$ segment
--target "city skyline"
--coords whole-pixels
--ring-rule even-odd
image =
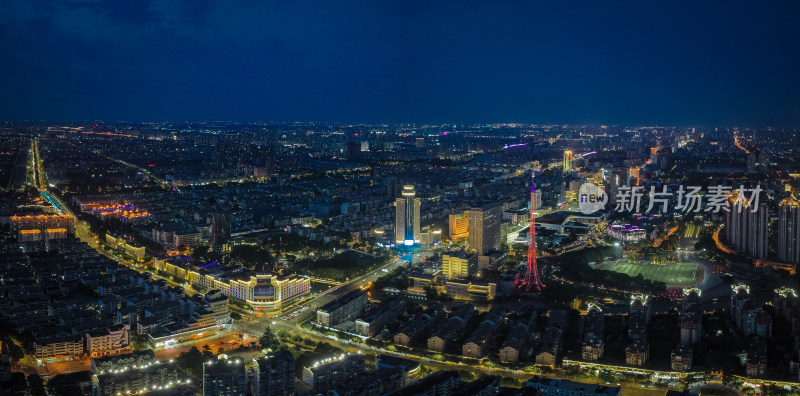
[[[800,2],[577,0],[553,1],[360,1],[37,0],[0,2],[0,227],[0,394],[40,396],[114,395],[249,396],[470,396],[800,396],[800,22]]]

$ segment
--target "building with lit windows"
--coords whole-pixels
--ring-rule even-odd
[[[563,160],[562,167],[563,173],[568,173],[574,170],[574,155],[572,151],[570,150],[565,150],[563,154]]]
[[[469,225],[469,216],[465,213],[458,214],[449,214],[449,240],[456,241],[464,239],[468,237]]]
[[[63,239],[69,234],[74,233],[74,218],[70,215],[46,214],[38,215],[15,215],[10,217],[10,225],[12,234],[16,234],[19,240],[25,242],[43,241],[46,239]]]
[[[248,381],[246,369],[243,360],[239,358],[233,359],[222,359],[220,354],[220,358],[203,363],[203,395],[208,396],[236,396],[248,393]]]
[[[796,264],[800,263],[800,202],[793,198],[786,198],[779,205],[777,226],[778,228],[777,256],[779,261],[786,263]]]
[[[475,251],[479,255],[486,255],[489,251],[499,249],[501,245],[501,234],[502,206],[498,203],[492,203],[468,209],[467,213],[469,220],[468,248]]]
[[[420,214],[421,200],[417,198],[413,185],[405,185],[402,192],[402,196],[395,201],[396,210],[395,233],[395,241],[398,246],[403,245],[410,246],[420,243]]]
[[[350,319],[354,319],[363,314],[369,304],[367,291],[361,289],[357,289],[348,293],[336,300],[330,302],[317,309],[316,316],[316,323],[323,326],[333,326],[344,320]]]
[[[257,362],[258,366],[258,373],[257,390],[253,393],[258,396],[289,396],[295,394],[295,360],[292,354],[287,351],[279,351],[274,355],[260,358]]]
[[[207,290],[218,290],[224,295],[247,303],[256,310],[272,312],[279,310],[288,303],[309,294],[311,281],[308,277],[296,275],[260,274],[250,274],[235,270],[213,272],[203,268],[216,263],[212,263],[201,267],[192,266],[180,259],[157,259],[154,260],[155,269],[183,279],[194,286],[198,286]]]
[[[442,269],[441,274],[448,279],[457,279],[470,277],[476,274],[478,266],[478,262],[477,255],[471,252],[457,251],[442,253]]]

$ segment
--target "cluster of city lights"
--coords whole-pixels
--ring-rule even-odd
[[[108,216],[119,215],[128,219],[146,217],[151,215],[147,211],[131,210],[132,211],[117,209],[112,211],[106,211],[99,213],[103,216]]]
[[[322,364],[325,364],[334,362],[339,361],[350,355],[350,353],[347,353],[347,355],[343,354],[337,357],[336,356],[318,361],[314,363],[313,367],[317,367]],[[360,350],[359,353],[360,355]]]
[[[154,365],[161,364],[161,361],[155,360],[155,361],[142,365],[133,365],[130,369],[141,370],[146,369]],[[123,373],[128,370],[129,370],[129,366],[124,366],[123,368],[115,370],[111,370],[108,374],[116,374]],[[175,359],[171,359],[168,363],[173,363]],[[101,375],[106,373],[105,371],[101,371]]]
[[[182,380],[170,381],[163,385],[151,385],[150,389],[146,388],[142,388],[141,390],[137,391],[126,390],[125,393],[121,392],[117,392],[117,395],[132,394],[137,394],[150,392],[156,390],[160,390],[169,389],[175,385],[186,385],[191,384],[191,379]]]

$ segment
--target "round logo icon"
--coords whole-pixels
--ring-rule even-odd
[[[608,197],[604,190],[598,186],[592,183],[583,183],[579,189],[578,195],[580,211],[585,214],[591,214],[599,210],[604,209],[608,201]]]

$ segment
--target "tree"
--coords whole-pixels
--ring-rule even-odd
[[[274,267],[273,264],[274,259],[267,250],[257,246],[245,245],[234,246],[229,256],[232,262],[242,265],[246,267],[253,268],[263,271],[272,271]]]
[[[134,351],[139,351],[143,350],[150,349],[150,346],[147,334],[141,334],[134,332],[130,332],[129,337],[131,346]]]
[[[191,255],[191,258],[193,262],[199,262],[204,260],[206,255],[209,253],[209,246],[205,245],[201,245],[196,247],[195,247]]]
[[[27,378],[28,389],[32,396],[45,396],[46,394],[44,383],[39,374],[30,374]]]
[[[196,347],[192,346],[190,350],[181,354],[175,359],[177,367],[190,376],[196,379],[202,378],[204,357]]]
[[[25,353],[23,348],[13,341],[12,337],[6,337],[2,343],[2,350],[3,354],[7,354],[12,360],[19,361],[25,357]]]
[[[85,375],[85,379],[81,373],[63,374],[56,375],[48,380],[46,386],[47,392],[52,395],[65,396],[82,396],[83,394],[80,387],[80,383],[84,381],[88,381],[92,378],[89,372],[83,372]]]
[[[276,333],[272,330],[270,326],[267,326],[264,333],[260,338],[259,341],[262,348],[267,348],[276,351],[278,350],[280,345],[280,341],[276,335]]]
[[[432,300],[436,299],[438,293],[436,288],[433,284],[429,284],[424,287],[424,290],[426,294],[426,299],[428,300]]]

